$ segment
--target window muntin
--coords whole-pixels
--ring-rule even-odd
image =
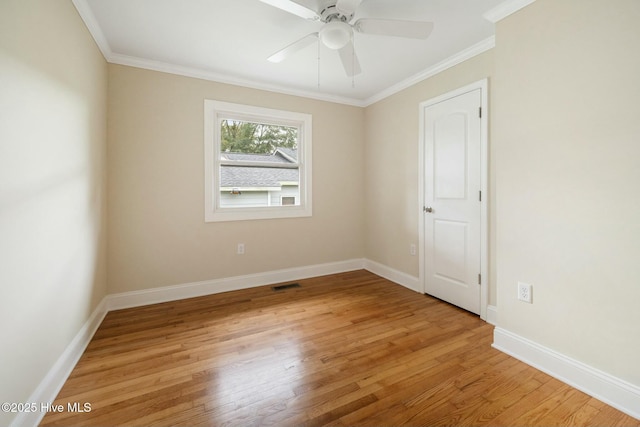
[[[307,114],[208,100],[205,100],[205,221],[224,221],[307,216],[311,216],[311,116]]]

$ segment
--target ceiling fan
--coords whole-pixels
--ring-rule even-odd
[[[322,22],[324,26],[317,32],[311,33],[271,55],[268,60],[272,62],[280,62],[296,52],[319,40],[330,49],[337,50],[347,76],[351,77],[361,73],[361,68],[354,49],[353,39],[354,31],[359,33],[419,39],[427,39],[433,28],[433,22],[370,18],[362,18],[352,22],[356,11],[362,0],[324,0],[320,0],[321,8],[318,12],[293,0],[259,0],[265,3],[305,19]]]

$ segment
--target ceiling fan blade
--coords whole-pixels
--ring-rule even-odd
[[[367,34],[383,35],[419,39],[426,39],[432,32],[434,25],[432,22],[398,20],[382,19],[364,18],[356,21],[353,26],[356,31]]]
[[[309,8],[291,0],[259,0],[265,3],[305,19],[312,20],[319,20],[320,18],[318,14],[313,10]]]
[[[312,33],[296,41],[275,53],[267,59],[271,62],[278,63],[282,61],[291,55],[300,50],[312,44],[317,41],[318,37],[318,33]]]
[[[347,76],[351,77],[357,75],[361,73],[361,69],[359,61],[355,53],[354,46],[352,40],[342,48],[338,50],[339,55]]]
[[[338,11],[343,15],[348,16],[353,15],[356,10],[362,1],[363,0],[338,0],[335,6]]]

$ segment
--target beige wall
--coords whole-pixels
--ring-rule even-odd
[[[104,171],[106,130],[107,65],[71,2],[58,0],[3,0],[0,4],[0,351],[0,402],[25,402],[59,357],[106,293],[105,232],[105,186]],[[12,415],[0,411],[0,425],[7,425]]]
[[[417,256],[410,256],[410,244],[418,244],[419,211],[418,200],[419,103],[488,77],[490,86],[493,73],[493,52],[488,51],[366,108],[365,121],[365,188],[366,258],[377,262],[418,278],[420,250]],[[495,285],[493,262],[490,266],[490,303],[495,304]],[[491,174],[489,183],[494,183]]]
[[[496,156],[498,320],[499,326],[639,386],[640,324],[640,201],[638,185],[640,181],[640,56],[638,50],[640,35],[640,2],[633,0],[606,2],[599,0],[539,0],[497,24],[493,94],[493,143]],[[533,305],[516,301],[516,285],[519,280],[533,285]]]
[[[110,64],[108,177],[109,181],[109,246],[108,253],[109,293],[116,293],[353,259],[363,258],[363,141],[363,110],[358,108]],[[309,218],[204,223],[203,103],[206,98],[313,114],[313,216]],[[246,255],[236,255],[237,243],[245,243]]]
[[[6,0],[0,3],[0,235],[1,337],[0,392],[1,401],[25,401],[104,296],[109,294],[365,257],[416,277],[420,259],[409,254],[409,244],[418,244],[418,103],[488,76],[490,91],[490,303],[497,305],[499,326],[640,386],[640,372],[637,368],[640,285],[640,205],[635,184],[640,182],[639,59],[638,54],[640,4],[635,0],[616,0],[615,5],[597,0],[540,0],[497,24],[496,48],[364,109],[114,65],[107,67],[69,0]],[[205,98],[313,113],[313,218],[205,224],[203,198],[203,102]],[[533,284],[534,305],[526,305],[515,300],[517,280]],[[246,244],[246,255],[234,254],[238,242]],[[105,242],[105,215],[109,219],[108,248]],[[0,413],[0,425],[12,418]]]

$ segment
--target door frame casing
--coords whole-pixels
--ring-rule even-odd
[[[419,195],[418,199],[419,225],[419,282],[422,288],[422,292],[426,294],[425,249],[425,216],[423,210],[425,203],[425,129],[424,109],[452,98],[480,89],[481,93],[481,108],[482,113],[480,119],[481,169],[480,186],[482,193],[482,199],[480,203],[480,222],[481,226],[480,235],[480,272],[481,276],[480,293],[480,318],[486,321],[487,315],[489,285],[488,256],[488,227],[489,221],[488,212],[488,87],[488,79],[486,78],[422,102],[419,105],[419,152],[418,159],[419,163],[418,184]]]

